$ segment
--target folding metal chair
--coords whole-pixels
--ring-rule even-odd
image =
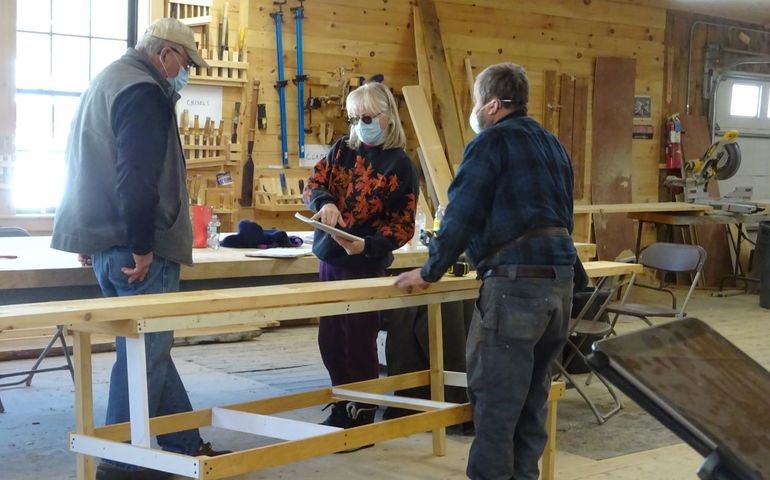
[[[0,387],[5,387],[25,384],[29,387],[35,374],[39,373],[63,370],[68,370],[74,382],[74,371],[64,333],[62,326],[57,326],[57,330],[39,356],[33,366],[30,370],[23,371],[4,374],[0,374],[0,379],[21,376],[25,377],[21,380],[5,383],[1,383]],[[58,367],[38,368],[43,360],[49,353],[58,340],[60,342],[66,362],[66,364]],[[21,227],[0,227],[0,237],[23,237],[30,236],[29,232]],[[4,406],[0,398],[0,414],[5,411]]]
[[[584,389],[573,377],[568,370],[569,366],[576,361],[585,362],[585,356],[581,349],[584,343],[592,338],[599,339],[607,337],[612,330],[610,324],[602,321],[606,307],[623,282],[620,277],[602,277],[597,283],[593,292],[577,316],[570,320],[567,340],[565,347],[566,356],[555,361],[555,367],[559,372],[558,376],[563,376],[575,389],[591,410],[600,425],[604,423],[623,408],[623,404],[612,386],[601,376],[592,372],[600,381],[604,385],[614,404],[608,411],[602,412]],[[589,312],[597,312],[591,316]],[[597,302],[601,302],[597,307]]]
[[[640,253],[638,261],[646,268],[654,269],[659,282],[657,286],[645,285],[637,282],[637,274],[634,273],[620,302],[612,303],[607,306],[606,311],[614,316],[610,324],[613,332],[619,315],[625,315],[639,318],[649,326],[653,325],[649,318],[658,317],[676,319],[684,318],[686,314],[686,308],[700,277],[706,258],[706,252],[701,246],[658,242],[652,244]],[[666,277],[668,273],[688,273],[691,277],[691,282],[687,295],[679,308],[677,308],[677,298],[671,290],[666,288]],[[671,300],[671,305],[635,303],[628,303],[628,297],[635,287],[643,288],[667,294]]]

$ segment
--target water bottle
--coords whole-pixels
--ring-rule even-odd
[[[418,208],[416,212],[415,223],[415,229],[412,244],[413,247],[417,247],[420,246],[420,241],[421,233],[425,230],[426,224],[426,217],[424,213]]]
[[[441,204],[440,204],[436,210],[434,218],[433,227],[433,229],[434,233],[438,231],[445,212],[445,206]]]
[[[216,214],[213,214],[207,226],[207,247],[215,250],[220,247],[219,238],[221,224]]]

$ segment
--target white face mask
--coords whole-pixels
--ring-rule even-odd
[[[469,118],[469,122],[472,129],[478,135],[483,129],[480,123],[478,116],[479,112],[496,100],[492,100],[480,108],[479,111],[473,110],[472,111]]]

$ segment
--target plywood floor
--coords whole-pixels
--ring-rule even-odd
[[[314,326],[268,329],[263,335],[249,342],[178,347],[173,351],[176,361],[196,409],[326,386],[328,381],[317,350]],[[599,479],[636,480],[652,478],[659,480],[694,479],[702,458],[661,429],[633,404],[603,426],[598,426],[587,408],[571,390],[560,405],[557,465],[558,480]],[[37,376],[32,387],[0,389],[7,412],[0,415],[0,463],[3,467],[2,477],[15,480],[60,479],[74,478],[74,458],[66,449],[66,432],[73,428],[73,386],[65,371]],[[472,436],[452,435],[448,436],[448,456],[439,458],[431,456],[430,434],[420,434],[404,439],[392,440],[352,454],[326,456],[241,477],[245,479],[424,479],[462,479]],[[691,314],[705,320],[766,367],[770,367],[770,311],[759,308],[757,295],[715,298],[699,291],[693,300]],[[106,405],[107,383],[114,354],[106,353],[94,356],[95,407],[97,419],[103,418]],[[264,440],[214,429],[202,431],[204,438],[223,448],[243,448],[259,444]],[[319,422],[326,416],[316,408],[292,412],[290,417]],[[29,361],[0,362],[0,372],[17,370],[29,366]],[[636,329],[640,324],[626,321],[620,328]],[[601,403],[603,392],[593,384],[593,392]]]

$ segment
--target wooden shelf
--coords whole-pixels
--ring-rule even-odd
[[[182,23],[190,27],[201,26],[208,26],[211,22],[212,18],[210,15],[202,16],[186,18],[177,19]]]
[[[209,68],[195,68],[190,71],[190,84],[222,86],[234,86],[239,87],[248,82],[248,71],[249,65],[245,57],[241,59],[239,53],[235,51],[227,51],[223,52],[224,59],[219,59],[219,52],[215,49],[204,49],[199,51],[203,59],[209,64]]]

